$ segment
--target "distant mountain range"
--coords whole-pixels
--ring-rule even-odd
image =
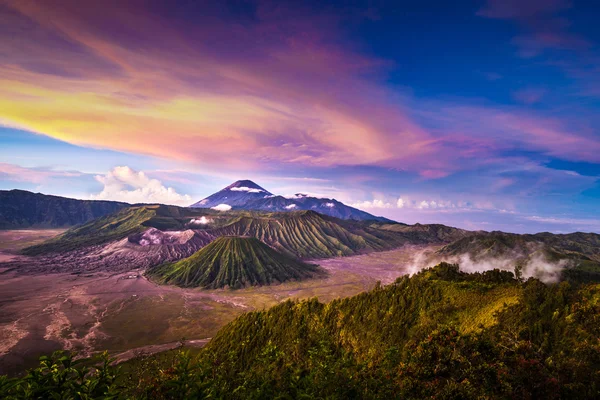
[[[50,195],[15,189],[13,190],[0,190],[0,230],[13,229],[44,228],[66,228],[87,223],[97,218],[105,216],[132,205],[124,202],[96,200],[82,200]],[[342,219],[353,220],[370,220],[384,223],[393,221],[383,217],[373,215],[358,209],[346,205],[334,199],[318,198],[298,193],[292,199],[273,194],[250,180],[239,180],[216,193],[190,206],[194,208],[214,208],[220,210],[236,209],[241,210],[253,210],[273,212],[280,212],[309,210]]]
[[[34,261],[28,260],[31,268],[52,271],[65,271],[94,268],[105,270],[127,270],[133,268],[147,268],[188,257],[220,236],[255,237],[283,255],[304,260],[353,255],[392,249],[405,245],[446,245],[430,255],[433,259],[513,270],[515,265],[521,265],[530,271],[547,270],[554,271],[565,270],[569,278],[581,281],[600,280],[600,235],[591,233],[521,235],[501,232],[471,232],[438,224],[422,225],[407,225],[371,215],[333,200],[298,195],[291,199],[274,195],[251,181],[237,182],[188,208],[162,205],[130,205],[118,202],[78,200],[33,193],[19,190],[0,191],[0,229],[47,228],[75,226],[63,234],[38,245],[23,250],[23,254],[43,257]],[[86,264],[82,264],[81,257],[86,257]]]
[[[0,190],[0,229],[49,228],[68,227],[86,223],[96,218],[104,216],[129,206],[129,204],[120,202],[110,201],[80,200],[48,195],[15,189],[16,190]]]
[[[312,197],[298,192],[292,197],[286,197],[272,193],[250,180],[240,180],[190,206],[194,208],[207,208],[226,209],[230,207],[234,209],[259,210],[272,212],[283,211],[310,210],[341,219],[364,220],[370,220],[384,222],[394,222],[382,216],[376,216],[361,210],[346,205],[334,199]]]

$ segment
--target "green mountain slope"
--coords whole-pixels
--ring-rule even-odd
[[[255,237],[284,253],[305,259],[325,258],[339,256],[347,256],[364,252],[391,249],[404,243],[403,238],[393,232],[389,232],[369,227],[367,223],[356,221],[346,221],[316,213],[312,211],[291,212],[248,216],[243,216],[227,225],[210,232],[216,235],[238,235]]]
[[[316,265],[307,264],[277,252],[254,237],[232,237],[224,236],[217,239],[191,256],[177,262],[164,264],[150,270],[147,274],[160,282],[186,287],[221,288],[226,286],[232,288],[240,288],[246,286],[263,285],[290,280],[299,280],[313,276],[319,270]]]
[[[63,252],[101,244],[120,239],[132,234],[140,232],[147,228],[145,224],[157,215],[157,207],[145,206],[127,208],[114,214],[96,219],[84,225],[67,230],[66,232],[41,244],[29,247],[23,250],[22,253],[28,255],[36,255],[48,253]]]
[[[442,255],[458,255],[466,253],[477,259],[487,257],[501,257],[512,253],[519,254],[526,257],[536,252],[543,251],[554,257],[569,257],[587,260],[600,261],[600,235],[591,233],[553,234],[549,233],[527,234],[515,234],[496,231],[492,232],[477,232],[451,243],[440,249],[438,253]]]
[[[161,354],[130,361],[119,370],[112,369],[107,358],[99,365],[100,371],[84,371],[85,364],[71,363],[71,358],[59,354],[42,360],[40,366],[26,377],[12,381],[0,376],[0,398],[21,398],[26,391],[36,398],[72,398],[88,392],[91,398],[146,399],[226,398],[231,399],[386,399],[597,399],[600,392],[600,285],[545,285],[534,279],[519,283],[511,273],[496,270],[474,274],[461,273],[457,265],[444,264],[359,295],[323,304],[314,299],[297,302],[286,301],[268,310],[247,313],[228,324],[193,358],[187,353]]]
[[[127,208],[116,213],[90,222],[82,226],[73,228],[61,235],[45,243],[25,249],[24,254],[33,255],[74,250],[118,240],[152,227],[163,230],[199,229],[215,237],[222,236],[251,236],[257,238],[283,253],[298,258],[321,258],[352,255],[363,252],[391,249],[405,243],[405,239],[399,234],[370,227],[368,222],[346,221],[309,211],[271,213],[240,211],[219,212],[212,210],[159,205],[153,206],[146,205]],[[205,225],[190,225],[190,221],[201,216],[208,218],[211,222]]]
[[[171,365],[161,366],[159,370],[181,371],[175,374],[152,375],[155,385],[149,395],[167,398],[171,395],[240,399],[253,398],[404,399],[437,398],[441,399],[580,398],[598,398],[600,388],[600,285],[572,286],[566,283],[547,286],[534,279],[521,283],[514,279],[512,273],[495,270],[479,274],[460,273],[457,265],[441,264],[411,277],[402,277],[393,284],[348,298],[324,304],[314,299],[299,302],[287,301],[268,310],[244,314],[219,331],[193,362],[184,356]],[[148,389],[143,384],[129,389],[135,394]],[[179,383],[186,377],[185,388]]]
[[[536,257],[540,257],[549,262],[557,262],[564,260],[569,261],[569,268],[564,270],[563,275],[573,280],[584,281],[600,281],[600,235],[591,233],[553,234],[549,233],[527,234],[522,235],[495,231],[493,232],[477,232],[449,244],[440,249],[437,254],[442,257],[452,257],[466,255],[476,262],[488,259],[511,259],[516,264],[523,264]]]
[[[82,224],[102,216],[113,213],[118,210],[130,206],[124,202],[80,200],[29,192],[21,190],[0,191],[0,229],[47,228],[67,227]]]

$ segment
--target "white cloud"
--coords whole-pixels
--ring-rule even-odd
[[[192,198],[188,195],[183,195],[176,192],[173,188],[164,186],[159,180],[150,178],[142,171],[136,171],[127,166],[117,166],[104,175],[98,175],[94,178],[105,186],[100,193],[90,196],[91,199],[102,200],[109,200],[122,201],[130,203],[151,203],[172,204],[185,206],[190,204]]]
[[[374,201],[365,201],[353,204],[350,206],[361,209],[366,208],[364,209],[385,208],[393,208],[393,204],[377,199],[372,200]]]
[[[232,207],[230,205],[224,204],[219,204],[219,205],[212,207],[211,208],[211,209],[219,211],[227,211],[231,210]]]
[[[404,208],[405,204],[406,206],[404,199],[400,198],[398,198],[397,203],[397,207],[400,208]]]
[[[296,208],[298,206],[295,204],[291,204],[287,206],[284,207],[289,210],[292,209]]]
[[[335,207],[335,204],[330,202],[326,203],[325,202],[324,206],[331,208]]]
[[[257,193],[264,192],[263,190],[255,188],[243,187],[233,187],[228,190],[233,191],[242,191],[250,193]]]

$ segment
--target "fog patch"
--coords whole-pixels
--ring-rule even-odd
[[[522,266],[522,274],[523,278],[527,279],[531,277],[536,278],[545,283],[555,283],[559,281],[563,270],[574,267],[574,260],[564,259],[556,261],[550,260],[543,252],[538,251],[528,255],[515,253],[504,257],[481,257],[475,258],[468,254],[464,254],[456,256],[445,256],[425,251],[420,251],[414,255],[407,269],[407,273],[411,275],[415,274],[426,268],[433,267],[441,262],[445,262],[459,265],[461,271],[469,273],[489,271],[495,269],[506,271],[514,272],[516,265]]]

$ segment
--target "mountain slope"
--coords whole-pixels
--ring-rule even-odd
[[[278,195],[274,195],[250,180],[244,180],[235,182],[222,190],[190,206],[197,207],[210,208],[225,204],[235,209],[254,210],[273,212],[282,212],[289,211],[310,210],[341,219],[370,220],[384,222],[394,222],[386,218],[375,216],[364,211],[346,205],[334,199],[318,198],[299,193],[290,198]]]
[[[419,224],[409,225],[397,223],[392,224],[373,224],[379,229],[399,233],[412,243],[417,244],[449,243],[471,235],[475,233],[461,229],[438,224]]]
[[[477,232],[448,244],[437,252],[441,255],[454,256],[468,253],[473,259],[478,260],[485,258],[512,257],[530,257],[536,253],[543,253],[552,258],[570,258],[600,262],[600,235],[591,233],[555,234],[546,233],[530,234],[516,234],[495,231],[491,232]]]
[[[197,366],[197,387],[206,388],[197,397],[208,396],[238,399],[283,397],[292,398],[423,399],[596,398],[600,387],[598,379],[600,347],[600,285],[590,285],[578,288],[568,285],[545,285],[535,280],[519,284],[510,272],[491,271],[481,274],[460,273],[457,265],[442,264],[411,277],[400,277],[394,284],[354,296],[324,304],[312,299],[300,302],[287,301],[268,310],[244,314],[220,330],[201,352]],[[166,376],[165,388],[179,379]]]
[[[222,204],[226,204],[233,207],[238,206],[242,206],[252,201],[263,198],[266,196],[271,196],[272,194],[260,186],[249,180],[238,180],[225,188],[202,200],[191,205],[191,207],[211,208]]]
[[[67,227],[82,224],[102,216],[107,215],[129,206],[125,203],[111,201],[79,200],[30,192],[21,190],[0,191],[0,229],[47,228]]]
[[[316,265],[307,264],[279,253],[257,239],[250,237],[228,237],[224,236],[217,239],[191,256],[187,258],[174,263],[164,264],[150,270],[147,275],[154,277],[158,282],[173,284],[184,287],[223,288],[221,287],[240,288],[246,286],[263,285],[290,280],[299,280],[313,276],[319,270]]]
[[[498,268],[511,269],[518,265],[524,268],[526,274],[542,278],[545,276],[549,279],[561,275],[563,279],[583,282],[600,281],[600,235],[591,233],[553,234],[549,233],[527,234],[522,235],[493,231],[495,232],[478,232],[455,241],[438,250],[437,255],[441,260],[455,261],[465,256],[476,264],[491,263]]]
[[[379,251],[394,248],[404,243],[403,238],[395,233],[371,228],[364,223],[342,220],[322,215],[312,211],[299,211],[297,212],[264,214],[266,215],[243,216],[225,226],[209,231],[215,236],[250,236],[255,237],[282,252],[298,258],[307,259],[324,258],[357,254],[370,251]]]
[[[131,207],[71,229],[59,236],[41,244],[24,249],[22,254],[35,255],[74,251],[135,237],[151,228],[156,228],[162,231],[178,231],[191,230],[201,234],[202,238],[225,236],[250,236],[255,237],[281,252],[293,257],[310,259],[352,255],[367,252],[391,249],[408,242],[402,234],[370,227],[368,222],[341,220],[310,211],[270,213],[236,210],[221,212],[204,209],[157,205],[144,205]],[[198,225],[192,222],[204,218],[205,223]],[[179,245],[179,250],[183,255],[184,249]]]

